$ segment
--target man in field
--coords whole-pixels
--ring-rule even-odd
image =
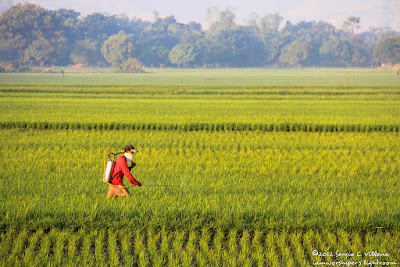
[[[133,153],[139,152],[131,145],[127,145],[125,148],[125,153],[116,160],[112,174],[112,179],[107,196],[109,198],[114,198],[118,196],[121,196],[126,198],[130,196],[129,192],[124,185],[122,181],[124,174],[132,184],[139,186],[142,184],[135,179],[129,171],[137,165],[132,161],[133,157]]]

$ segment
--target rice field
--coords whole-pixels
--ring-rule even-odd
[[[400,169],[399,104],[400,80],[386,72],[371,70],[259,70],[168,70],[138,75],[66,73],[66,80],[51,74],[0,74],[0,150],[3,156],[0,165],[0,265],[7,266],[304,266],[328,265],[351,266],[399,265],[400,261],[400,194],[399,187]],[[106,199],[108,187],[102,181],[104,160],[108,152],[119,152],[130,142],[140,151],[133,158],[137,164],[132,175],[144,184],[173,184],[181,187],[130,187],[130,199]]]

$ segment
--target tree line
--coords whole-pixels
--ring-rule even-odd
[[[277,13],[260,16],[255,13],[251,15],[246,25],[240,25],[235,22],[235,14],[228,9],[220,11],[214,8],[208,10],[209,28],[205,31],[199,23],[193,22],[186,24],[177,22],[174,16],[160,18],[156,13],[152,22],[136,18],[130,19],[125,15],[110,15],[95,13],[82,17],[80,13],[70,9],[48,10],[38,5],[27,3],[12,6],[0,15],[0,64],[4,70],[14,69],[23,70],[32,66],[45,66],[78,64],[103,67],[112,65],[117,68],[129,70],[134,69],[140,64],[149,67],[163,68],[168,66],[177,67],[293,67],[321,66],[326,67],[367,67],[400,63],[400,33],[389,29],[372,29],[360,33],[356,31],[360,23],[360,18],[350,17],[343,23],[343,27],[337,28],[327,22],[303,21],[296,24],[286,21]]]

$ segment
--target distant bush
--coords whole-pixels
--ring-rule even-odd
[[[31,71],[31,67],[28,65],[24,63],[16,62],[11,62],[3,61],[5,62],[0,62],[0,72],[29,72]]]
[[[0,71],[1,72],[12,72],[13,66],[14,65],[13,62],[2,61],[1,63],[0,61],[0,69],[3,71]]]
[[[25,72],[29,72],[31,71],[31,67],[24,63],[15,63],[11,72],[18,72],[20,73]]]
[[[141,73],[145,72],[142,64],[138,59],[134,58],[130,58],[121,64],[121,65],[117,63],[113,63],[113,65],[112,65],[116,72],[129,73]]]
[[[53,72],[51,68],[43,68],[42,71],[42,73],[52,73]]]

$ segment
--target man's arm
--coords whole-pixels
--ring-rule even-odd
[[[122,164],[122,172],[128,179],[131,183],[135,185],[139,185],[141,183],[139,182],[134,178],[130,172],[129,168],[125,165],[127,164]]]

